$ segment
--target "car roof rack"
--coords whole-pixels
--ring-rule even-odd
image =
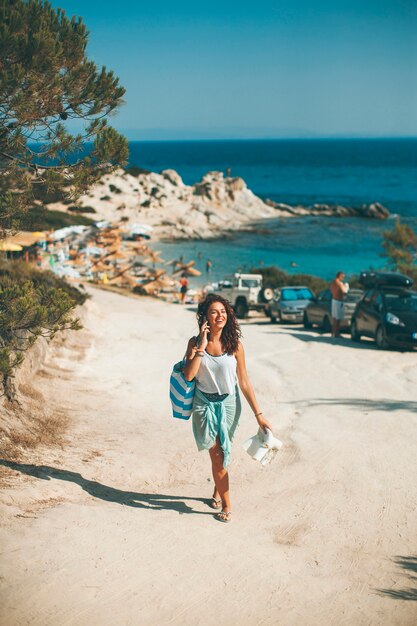
[[[403,274],[392,272],[364,271],[360,273],[359,281],[364,287],[369,288],[380,286],[399,287],[411,287],[413,284],[413,280],[409,277]]]

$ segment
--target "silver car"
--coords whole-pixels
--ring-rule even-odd
[[[308,304],[314,299],[314,295],[308,287],[302,286],[288,286],[275,290],[274,298],[268,305],[268,314],[273,323],[286,321],[291,322],[302,323],[305,309]]]

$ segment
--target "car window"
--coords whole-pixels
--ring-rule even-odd
[[[323,293],[323,300],[327,301],[327,302],[331,300],[332,299],[332,295],[330,291],[331,290],[325,290]]]
[[[375,294],[375,289],[372,289],[367,292],[366,292],[364,297],[363,300],[366,305],[369,305],[371,302]]]
[[[417,312],[417,293],[413,294],[385,294],[386,307],[388,311],[413,311]]]
[[[260,283],[260,281],[256,279],[241,279],[241,284],[243,288],[246,288],[259,287]]]
[[[288,301],[289,300],[303,300],[312,299],[313,295],[310,290],[305,288],[306,289],[283,289],[281,293],[282,300]]]

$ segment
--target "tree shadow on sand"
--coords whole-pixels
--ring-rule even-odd
[[[376,591],[379,595],[401,600],[412,601],[417,601],[417,587],[410,587],[402,589],[377,589]],[[417,572],[417,557],[411,556],[407,557],[403,556],[395,557],[394,562],[400,567],[414,573],[408,575],[408,579],[413,583],[417,583],[417,576],[413,575]]]
[[[25,464],[9,461],[4,459],[0,459],[0,464],[11,469],[42,480],[48,480],[55,479],[74,483],[78,485],[86,492],[95,498],[131,507],[156,510],[172,510],[182,514],[210,515],[213,513],[196,511],[186,504],[184,500],[195,502],[210,502],[207,499],[158,494],[151,494],[120,490],[98,482],[86,479],[79,473],[42,465]]]
[[[336,345],[357,349],[376,350],[375,342],[369,341],[353,342],[348,334],[335,338],[324,333],[322,334],[312,334],[312,330],[307,330],[304,332],[298,329],[298,332],[291,332],[290,334],[297,339],[307,343],[316,342],[316,343]]]
[[[339,405],[362,409],[365,411],[396,411],[403,410],[413,412],[417,412],[417,401],[407,400],[394,400],[382,399],[376,400],[364,398],[314,398],[312,399],[292,401],[286,404],[292,404],[306,406],[310,407],[315,406],[334,406]]]

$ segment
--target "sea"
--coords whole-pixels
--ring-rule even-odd
[[[193,260],[202,274],[195,282],[200,284],[208,279],[217,280],[235,271],[249,271],[255,268],[274,265],[290,273],[308,273],[328,279],[341,269],[349,277],[367,269],[383,269],[387,264],[382,255],[383,232],[392,228],[397,217],[417,230],[417,139],[313,139],[202,141],[130,141],[130,164],[158,172],[167,168],[177,170],[186,184],[193,184],[209,171],[218,170],[242,177],[253,192],[263,199],[269,198],[278,202],[308,206],[317,203],[357,206],[365,203],[380,202],[390,210],[391,218],[385,221],[356,218],[307,217],[264,220],[258,224],[256,232],[237,232],[229,239],[152,244],[166,260],[181,259],[185,262]],[[207,275],[205,269],[208,258],[212,264],[211,274]]]

